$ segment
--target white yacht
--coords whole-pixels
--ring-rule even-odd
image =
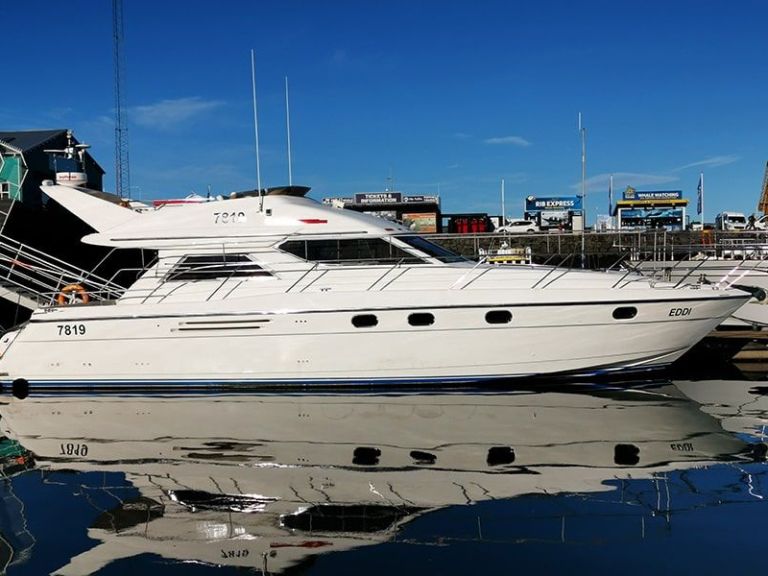
[[[309,188],[291,187],[265,194],[235,194],[226,199],[139,212],[106,201],[81,189],[47,183],[42,190],[97,231],[82,238],[85,243],[118,248],[139,248],[157,251],[158,258],[123,291],[104,293],[86,279],[67,285],[23,325],[5,334],[0,341],[0,381],[23,393],[31,387],[266,386],[430,384],[473,383],[519,377],[589,374],[658,368],[673,362],[750,298],[745,292],[713,286],[676,286],[629,273],[585,271],[541,266],[497,266],[463,259],[388,220],[323,205],[303,196]]]

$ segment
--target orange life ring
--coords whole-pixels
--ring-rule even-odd
[[[62,288],[56,299],[57,305],[63,305],[76,302],[79,298],[80,303],[84,304],[89,302],[90,298],[85,288],[78,284],[69,284]]]

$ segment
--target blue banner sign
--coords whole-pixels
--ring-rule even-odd
[[[541,197],[527,196],[525,207],[526,212],[537,211],[566,211],[570,210],[577,211],[582,211],[582,200],[581,196],[547,197]]]

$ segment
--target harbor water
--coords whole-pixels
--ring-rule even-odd
[[[483,389],[260,394],[158,395],[32,395],[22,400],[4,395],[0,409],[2,471],[0,515],[0,572],[9,576],[50,574],[446,574],[573,573],[636,574],[725,573],[737,565],[747,571],[761,569],[768,490],[765,426],[768,421],[768,378],[761,372],[734,370],[725,377],[667,375],[654,381]]]

